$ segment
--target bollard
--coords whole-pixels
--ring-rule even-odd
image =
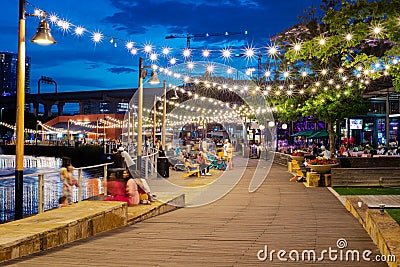
[[[379,203],[380,214],[383,215],[385,214],[385,204],[381,203],[380,205]]]

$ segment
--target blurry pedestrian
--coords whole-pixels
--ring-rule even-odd
[[[78,184],[76,180],[73,176],[73,167],[71,164],[71,159],[67,157],[63,157],[65,158],[62,158],[62,165],[60,169],[60,179],[62,183],[62,196],[67,198],[68,199],[68,203],[71,204],[72,200],[73,186]]]

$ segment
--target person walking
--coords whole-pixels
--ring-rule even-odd
[[[77,182],[75,178],[73,176],[73,172],[74,168],[71,164],[71,159],[66,157],[65,157],[63,158],[62,159],[62,165],[60,169],[60,179],[62,183],[62,197],[66,197],[68,200],[68,204],[72,204],[73,200],[72,201],[73,185],[77,186]]]
[[[232,163],[233,151],[232,145],[227,138],[225,141],[223,147],[224,153],[224,157],[226,161],[227,165],[227,169],[233,169],[233,161]]]

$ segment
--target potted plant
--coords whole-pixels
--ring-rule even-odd
[[[321,157],[317,157],[316,159],[310,160],[307,163],[310,168],[314,171],[318,173],[322,174],[330,172],[332,167],[334,167],[338,165],[338,163],[336,159],[329,159]]]
[[[297,150],[298,151],[296,151],[291,154],[291,158],[294,160],[298,161],[299,162],[303,162],[304,160],[304,156],[305,152]]]

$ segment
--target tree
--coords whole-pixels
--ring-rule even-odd
[[[378,79],[387,76],[391,76],[396,87],[400,86],[400,77],[398,66],[388,63],[395,62],[399,50],[397,45],[400,35],[398,31],[398,12],[399,0],[392,1],[386,0],[372,2],[365,0],[360,1],[323,1],[321,8],[322,20],[317,16],[318,12],[314,8],[307,12],[303,18],[305,21],[278,36],[276,40],[285,45],[284,58],[294,66],[302,66],[302,73],[307,72],[306,78],[302,78],[298,71],[294,79],[301,88],[296,94],[291,93],[290,97],[282,98],[280,93],[274,96],[279,113],[282,118],[293,118],[297,116],[307,116],[312,115],[327,122],[330,142],[330,149],[334,152],[335,137],[332,124],[345,118],[366,113],[366,102],[362,97],[364,90],[370,83],[370,79]]]

